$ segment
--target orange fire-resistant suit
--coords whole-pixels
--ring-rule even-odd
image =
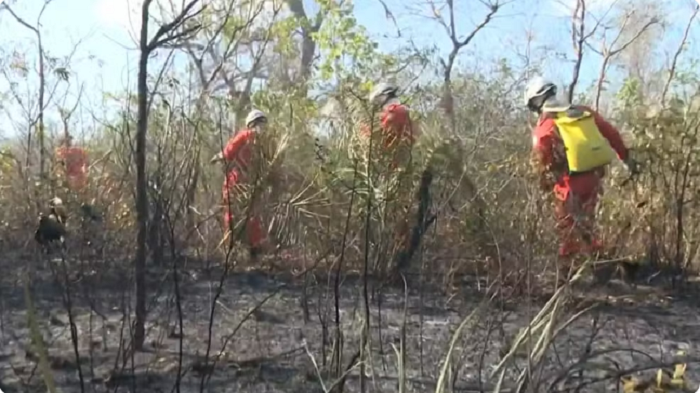
[[[233,221],[232,207],[229,198],[237,193],[236,186],[242,184],[251,180],[248,172],[250,168],[254,152],[253,146],[255,141],[255,131],[248,129],[244,129],[232,137],[227,143],[223,150],[223,158],[227,164],[228,171],[222,189],[225,211],[224,222],[227,229],[232,229]],[[260,246],[263,240],[263,236],[261,220],[255,209],[252,209],[250,218],[246,223],[246,233],[250,248]]]
[[[64,167],[66,177],[69,187],[74,190],[82,189],[86,185],[88,178],[88,157],[87,152],[81,147],[63,146],[56,149],[56,158]]]
[[[408,219],[410,200],[412,193],[405,187],[410,184],[410,179],[405,176],[409,170],[411,150],[417,138],[417,130],[412,121],[408,107],[394,99],[386,104],[380,114],[378,128],[374,131],[380,133],[372,142],[376,147],[373,151],[381,152],[379,157],[375,155],[375,159],[382,163],[386,172],[382,174],[384,178],[395,183],[393,192],[397,199],[390,204],[390,211],[386,216],[398,218],[394,231],[396,244],[399,249],[404,249],[410,237]],[[366,141],[370,135],[370,127],[365,123],[360,130],[361,135]]]
[[[404,105],[397,102],[386,104],[380,115],[380,123],[381,137],[379,141],[384,151],[393,155],[391,166],[393,170],[399,165],[400,155],[400,150],[412,147],[417,136],[410,117],[409,109]],[[361,130],[361,135],[367,139],[370,135],[370,127],[365,124]]]
[[[548,174],[553,180],[553,189],[555,197],[555,212],[560,240],[559,257],[568,257],[583,252],[596,252],[601,250],[603,245],[597,235],[595,227],[595,213],[602,184],[601,180],[605,173],[605,167],[582,173],[570,174],[564,145],[551,114],[543,113],[540,117],[533,133],[533,154],[540,171],[541,186],[546,187],[551,186],[551,181],[546,181]],[[584,105],[575,107],[592,113],[596,124],[602,135],[606,138],[621,160],[627,160],[628,150],[623,141],[618,130],[595,111]]]

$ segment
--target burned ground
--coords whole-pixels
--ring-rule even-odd
[[[210,310],[223,271],[205,271],[190,264],[179,271],[183,328],[180,336],[173,276],[168,269],[152,269],[149,274],[152,296],[149,304],[148,349],[122,358],[124,342],[129,342],[129,322],[123,319],[130,279],[114,268],[95,273],[86,268],[79,279],[72,277],[72,310],[77,331],[84,391],[119,391],[174,392],[179,368],[181,376],[179,392],[199,392],[204,377],[204,392],[321,392],[332,384],[325,375],[320,383],[311,357],[322,370],[331,357],[335,314],[332,280],[327,275],[303,278],[285,274],[274,275],[255,271],[229,273],[216,304],[208,363],[204,361],[208,346]],[[599,306],[574,323],[552,345],[542,381],[555,386],[540,386],[537,391],[563,391],[575,385],[588,385],[581,391],[597,391],[617,383],[617,373],[669,361],[679,350],[691,355],[698,352],[700,321],[693,295],[669,295],[660,289],[648,287],[629,288],[618,283],[603,287],[575,289],[567,315],[598,301]],[[433,391],[452,333],[460,323],[486,296],[466,282],[459,294],[448,296],[429,284],[421,286],[411,278],[406,303],[406,371],[408,391]],[[523,328],[544,303],[540,300],[527,301],[524,295],[520,301],[492,302],[464,332],[453,353],[456,371],[454,391],[479,391],[481,379],[484,389],[492,391],[495,380],[490,374],[518,330]],[[4,392],[45,391],[31,344],[20,269],[11,269],[5,260],[1,282],[2,327],[0,339],[0,386]],[[373,280],[369,281],[371,357],[367,367],[369,391],[397,392],[397,357],[404,314],[404,294],[400,286],[386,286],[379,293]],[[49,351],[49,360],[56,383],[62,392],[82,392],[61,285],[48,268],[36,269],[32,291],[38,317]],[[357,351],[364,313],[363,280],[350,276],[341,282],[339,308],[343,339],[343,368]],[[358,367],[349,372],[345,392],[361,391]],[[688,371],[691,387],[700,382],[700,369],[689,361]],[[579,376],[577,365],[585,353],[601,355],[587,360],[588,370]],[[504,389],[510,389],[516,376],[511,368]],[[309,321],[305,321],[302,294],[306,293]],[[516,355],[516,362],[523,366],[525,358]],[[325,335],[320,319],[325,318]],[[591,336],[597,326],[599,334]]]

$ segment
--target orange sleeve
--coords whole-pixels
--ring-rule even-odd
[[[602,117],[599,113],[592,109],[587,107],[583,107],[585,110],[589,111],[593,114],[595,122],[601,133],[608,141],[617,154],[618,158],[623,161],[627,159],[628,155],[628,150],[617,128]]]
[[[236,157],[241,148],[246,144],[252,135],[252,131],[248,130],[243,130],[231,138],[227,143],[223,150],[223,158],[227,161],[233,161]]]
[[[550,119],[546,119],[538,124],[533,133],[533,157],[537,166],[543,171],[548,169],[554,164],[555,126],[554,121]]]

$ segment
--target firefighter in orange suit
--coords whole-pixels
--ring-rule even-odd
[[[262,111],[254,109],[246,117],[246,128],[237,133],[228,141],[223,150],[212,158],[211,162],[226,162],[227,171],[222,190],[224,205],[224,222],[228,237],[233,227],[233,217],[231,199],[241,190],[236,186],[243,185],[252,186],[251,182],[255,181],[253,163],[259,150],[255,148],[256,138],[265,128],[267,117]],[[255,259],[259,256],[264,237],[258,205],[253,197],[250,216],[245,225],[245,230],[251,259]]]
[[[83,189],[87,183],[88,177],[88,156],[86,152],[83,148],[72,145],[73,138],[70,134],[66,133],[65,137],[56,151],[56,161],[63,167],[68,186],[73,190],[77,191]]]
[[[417,130],[412,121],[409,108],[399,100],[397,86],[386,82],[380,82],[369,92],[368,101],[379,114],[377,123],[375,127],[363,124],[360,130],[360,136],[364,145],[368,146],[368,139],[372,136],[372,151],[370,157],[379,172],[380,178],[384,178],[386,190],[382,190],[388,200],[388,212],[385,216],[396,220],[394,231],[395,241],[394,247],[400,251],[406,248],[410,233],[409,222],[410,206],[412,202],[411,182],[412,150],[417,138]]]
[[[581,253],[594,253],[602,250],[603,245],[597,234],[595,226],[595,213],[606,165],[602,165],[583,171],[573,171],[569,162],[571,155],[575,150],[574,146],[566,146],[563,131],[557,124],[557,115],[588,118],[607,143],[611,156],[616,155],[634,175],[637,171],[637,165],[631,158],[618,130],[595,111],[588,107],[563,103],[556,99],[557,90],[556,85],[538,76],[529,82],[526,89],[525,102],[529,110],[540,115],[533,133],[533,157],[539,173],[542,189],[553,189],[555,200],[555,212],[557,220],[557,227],[560,239],[559,257],[568,257]]]

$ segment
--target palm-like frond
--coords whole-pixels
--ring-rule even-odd
[[[284,246],[299,244],[304,240],[304,236],[308,230],[322,227],[322,220],[328,218],[326,210],[330,206],[323,189],[319,189],[314,181],[309,181],[298,191],[285,200],[279,200],[269,206],[271,219],[269,221],[268,232],[277,239],[277,244]]]

